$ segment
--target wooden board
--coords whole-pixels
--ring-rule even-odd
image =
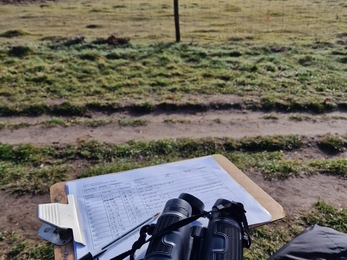
[[[283,218],[285,214],[282,206],[278,203],[255,183],[225,157],[221,155],[217,154],[212,156],[221,167],[237,182],[255,199],[270,213],[272,218],[270,222]],[[253,225],[249,227],[254,227]]]
[[[219,154],[211,155],[217,163],[237,182],[250,194],[270,213],[272,217],[271,222],[280,219],[284,217],[285,215],[284,211],[281,205],[279,204],[241,171],[232,163],[225,157]],[[67,203],[67,199],[65,187],[65,182],[61,182],[55,184],[51,186],[50,191],[50,198],[52,203]],[[55,246],[54,248],[55,260],[74,260],[74,255],[73,244],[72,242],[65,246]],[[250,226],[251,228],[256,226]]]
[[[61,182],[55,184],[50,187],[50,199],[52,203],[60,203],[67,204],[67,199],[65,186],[65,182]],[[73,242],[70,242],[70,243],[64,246],[54,246],[54,250],[55,260],[75,260],[74,255]]]

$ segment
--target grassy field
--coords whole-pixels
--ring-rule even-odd
[[[274,1],[249,0],[221,1],[180,1],[182,43],[174,45],[174,34],[172,2],[159,1],[148,3],[139,0],[114,2],[104,0],[100,1],[71,1],[49,2],[42,4],[0,5],[0,130],[37,126],[47,127],[79,125],[92,127],[113,124],[129,127],[143,126],[152,123],[135,117],[140,114],[164,111],[205,111],[211,109],[234,109],[288,112],[324,113],[347,110],[346,92],[347,50],[347,4],[343,1],[312,0]],[[31,144],[12,145],[0,142],[0,191],[15,197],[47,194],[51,185],[57,182],[148,166],[217,153],[224,155],[246,173],[256,172],[271,181],[322,174],[347,178],[347,162],[345,156],[347,136],[328,134],[314,138],[298,135],[249,137],[240,139],[207,137],[200,139],[188,138],[151,141],[134,141],[120,144],[99,142],[95,140],[64,144],[41,145]],[[294,218],[288,218],[252,231],[254,244],[245,253],[245,259],[265,259],[310,224],[325,225],[346,233],[347,209],[336,208],[323,201],[317,201],[312,210],[301,212]],[[18,232],[4,228],[0,233],[0,259],[53,259],[52,245],[24,237]],[[74,115],[84,117],[96,112],[116,113],[124,110],[136,116],[131,119],[73,119]],[[292,158],[292,153],[299,153],[305,149],[314,149],[324,154],[324,158],[302,159]],[[18,123],[6,120],[23,115],[33,117],[32,122]],[[297,113],[290,116],[289,120],[297,121],[310,120],[310,116]],[[168,123],[188,123],[168,116],[164,121]],[[35,116],[46,115],[50,118],[35,123]],[[112,34],[116,35],[112,44],[105,43],[105,39]],[[269,113],[264,116],[272,121],[277,117]],[[221,123],[217,117],[214,122]],[[330,121],[329,115],[323,115]]]
[[[212,2],[207,0],[179,0],[182,39],[187,42],[239,40],[246,39],[267,42],[276,42],[310,40],[314,39],[322,41],[330,40],[336,32],[344,32],[347,12],[347,6],[344,0],[329,1],[325,0],[297,0],[287,1],[235,0],[231,1],[221,0]],[[84,36],[88,38],[103,37],[113,34],[120,36],[127,36],[137,40],[148,42],[159,41],[174,41],[173,1],[155,1],[147,2],[140,0],[122,1],[114,2],[109,0],[93,1],[60,1],[56,3],[50,3],[30,5],[5,5],[0,8],[0,22],[2,30],[23,30],[29,35],[25,36],[30,39],[39,39],[45,37],[54,36],[67,37]]]
[[[328,134],[313,142],[307,138],[296,135],[246,138],[238,139],[227,138],[183,139],[167,139],[149,142],[139,141],[133,141],[126,144],[108,144],[92,141],[62,146],[38,146],[26,144],[15,146],[4,144],[0,144],[0,164],[1,188],[12,192],[35,193],[42,193],[47,192],[50,186],[57,182],[71,179],[88,177],[105,173],[116,172],[163,163],[213,154],[223,154],[242,170],[246,171],[252,169],[263,173],[265,179],[283,179],[318,173],[347,177],[347,162],[345,158],[337,156],[345,149],[347,136],[337,136]],[[289,159],[284,156],[286,151],[296,151],[304,147],[313,146],[317,147],[326,153],[334,156],[330,159],[305,161],[296,159]]]
[[[347,52],[344,46],[334,42],[330,43],[295,44],[287,47],[253,43],[215,44],[211,43],[193,46],[187,44],[171,45],[158,43],[150,44],[130,44],[115,48],[88,42],[70,45],[69,40],[52,43],[38,43],[28,46],[0,46],[0,72],[0,116],[53,114],[54,115],[84,115],[89,111],[108,111],[115,112],[125,110],[136,112],[147,112],[166,107],[198,107],[210,106],[201,95],[219,95],[218,104],[251,109],[290,111],[308,111],[321,113],[336,110],[346,110],[347,106],[345,97],[346,89],[345,72],[347,68],[346,62]],[[237,96],[239,101],[233,102],[228,96]]]
[[[83,115],[89,110],[114,111],[124,110],[141,111],[151,111],[159,107],[176,106],[191,106],[200,107],[208,105],[201,99],[201,95],[236,95],[241,99],[232,105],[253,109],[302,110],[317,112],[346,109],[345,95],[346,85],[344,78],[347,60],[347,35],[345,28],[347,8],[343,1],[267,1],[234,1],[230,3],[221,1],[211,4],[206,1],[181,3],[182,21],[182,34],[186,36],[183,44],[176,45],[172,44],[171,6],[160,2],[150,4],[136,1],[115,5],[106,1],[64,1],[56,3],[25,5],[0,5],[1,42],[0,53],[0,115],[76,114]],[[101,36],[106,38],[113,33],[122,41],[116,45],[102,44]],[[219,103],[234,103],[223,98]],[[159,38],[150,37],[151,32]]]

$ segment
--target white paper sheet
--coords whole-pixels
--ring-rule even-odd
[[[249,225],[268,222],[271,220],[271,215],[220,166],[211,156],[133,170],[120,173],[109,174],[67,182],[67,194],[75,195],[87,243],[86,247],[75,242],[75,258],[78,259],[89,252],[96,254],[102,247],[154,214],[158,211],[162,211],[165,204],[170,198],[176,198],[182,193],[192,194],[204,202],[206,211],[210,210],[217,199],[222,198],[243,203]],[[138,230],[134,234],[114,246],[98,259],[103,260],[109,259],[130,249],[133,243],[138,237]],[[146,249],[147,245],[136,252],[137,260],[142,258]]]

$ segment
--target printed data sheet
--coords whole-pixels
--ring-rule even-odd
[[[271,215],[221,167],[212,157],[203,157],[189,160],[133,170],[125,172],[110,174],[72,181],[66,184],[68,194],[73,194],[76,198],[80,219],[87,244],[86,247],[75,242],[75,258],[78,259],[89,252],[96,254],[102,247],[150,217],[157,212],[162,211],[165,204],[169,199],[176,198],[182,193],[192,194],[204,202],[206,211],[210,210],[217,199],[222,198],[243,203],[247,212],[246,214],[249,225],[271,221]],[[109,259],[130,249],[133,243],[138,237],[138,231],[114,246],[98,259]],[[137,251],[137,259],[142,259],[146,246]]]

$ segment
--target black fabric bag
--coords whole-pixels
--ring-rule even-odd
[[[324,227],[317,225],[313,225],[306,229],[296,237],[282,247],[267,260],[347,260],[347,234],[342,233],[330,228]]]

